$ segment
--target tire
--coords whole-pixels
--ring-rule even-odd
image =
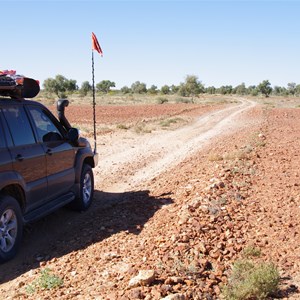
[[[82,211],[87,210],[90,206],[92,202],[93,198],[94,190],[94,179],[93,172],[91,166],[87,164],[83,164],[80,181],[80,188],[79,197],[74,200],[72,204],[73,204],[72,207],[77,210]]]
[[[0,199],[0,263],[6,262],[14,257],[17,253],[19,249],[21,243],[23,230],[23,226],[22,215],[20,207],[17,201],[13,197],[9,196],[1,196]]]

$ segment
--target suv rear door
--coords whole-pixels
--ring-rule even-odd
[[[3,121],[2,117],[1,108],[0,111],[0,189],[4,186],[5,186],[11,182],[11,177],[15,177],[12,171],[12,164],[11,157],[10,153],[7,148],[6,141],[2,126]]]
[[[8,148],[11,154],[13,164],[13,168],[20,178],[20,181],[23,181],[23,185],[26,190],[28,209],[32,209],[39,206],[45,200],[47,193],[47,184],[46,161],[45,152],[41,144],[37,143],[30,122],[22,104],[9,104],[2,106],[2,110],[7,126],[6,128]]]

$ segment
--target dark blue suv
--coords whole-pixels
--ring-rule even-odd
[[[86,210],[92,202],[94,189],[94,179],[92,170],[97,164],[98,157],[87,140],[79,136],[78,130],[71,127],[64,115],[64,109],[68,104],[68,100],[59,100],[57,104],[58,114],[58,119],[42,104],[34,101],[10,97],[0,97],[0,263],[9,260],[15,256],[20,246],[24,224],[42,217],[67,204],[78,210]]]

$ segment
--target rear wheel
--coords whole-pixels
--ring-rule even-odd
[[[13,258],[16,254],[19,248],[21,243],[23,226],[21,210],[19,205],[17,201],[13,197],[9,196],[2,196],[0,199],[0,261],[1,263],[9,260]]]
[[[93,199],[94,189],[94,181],[93,172],[91,166],[87,164],[84,164],[82,168],[81,176],[80,181],[80,192],[79,197],[75,199],[73,203],[73,207],[77,210],[86,210],[91,204]]]

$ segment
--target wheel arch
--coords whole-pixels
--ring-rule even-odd
[[[7,195],[12,197],[16,199],[20,206],[22,212],[26,211],[25,210],[26,205],[24,204],[26,203],[25,198],[25,193],[23,189],[20,185],[16,184],[11,184],[6,186],[1,189],[0,195],[4,196]]]
[[[16,199],[20,206],[22,212],[26,211],[26,192],[25,194],[26,185],[22,177],[18,173],[11,171],[7,172],[4,172],[0,174],[0,195],[8,195]]]
[[[93,156],[90,151],[85,151],[83,148],[82,151],[78,151],[78,153],[76,158],[75,171],[76,169],[75,179],[76,183],[80,182],[82,168],[84,164],[87,164],[91,166],[91,168],[94,168],[96,164]]]

